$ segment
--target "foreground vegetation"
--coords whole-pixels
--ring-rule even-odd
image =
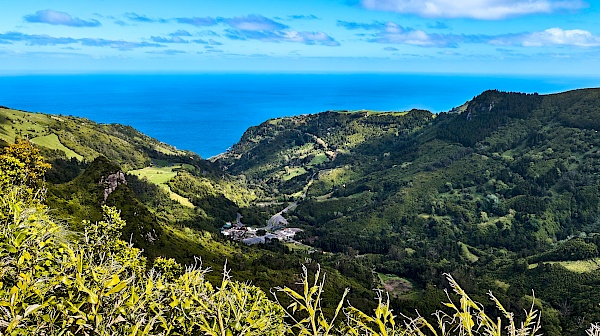
[[[366,313],[347,305],[343,295],[333,316],[327,318],[320,307],[325,281],[318,268],[311,280],[305,267],[297,290],[288,287],[276,288],[275,301],[257,287],[231,280],[226,269],[219,287],[215,287],[205,280],[206,270],[198,263],[184,268],[172,259],[158,258],[150,265],[138,249],[118,238],[125,224],[116,209],[103,205],[103,221],[85,223],[82,235],[71,232],[53,218],[43,203],[44,191],[40,179],[47,166],[34,148],[25,141],[5,148],[0,157],[0,333],[4,335],[232,335],[402,335],[534,335],[539,329],[539,315],[533,305],[519,325],[513,314],[505,310],[494,296],[489,295],[499,311],[499,317],[494,319],[484,312],[482,306],[471,300],[451,277],[447,277],[456,303],[447,303],[448,312],[437,311],[434,324],[421,317],[411,318],[394,316],[384,293],[379,293],[376,311]]]

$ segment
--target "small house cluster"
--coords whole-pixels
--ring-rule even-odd
[[[261,243],[265,243],[273,239],[277,239],[283,242],[294,242],[293,238],[297,233],[303,230],[298,228],[277,227],[267,231],[266,228],[254,228],[248,227],[239,222],[233,224],[228,222],[221,228],[221,233],[235,241],[240,241],[247,245],[252,245]]]

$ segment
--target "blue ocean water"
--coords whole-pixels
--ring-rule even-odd
[[[223,152],[237,141],[249,126],[257,125],[270,118],[320,112],[328,110],[353,110],[366,109],[386,111],[402,111],[417,107],[435,112],[446,111],[465,102],[487,89],[545,94],[580,88],[600,86],[600,78],[582,77],[513,77],[391,74],[194,74],[190,75],[61,75],[7,76],[0,77],[0,105],[23,110],[85,117],[100,123],[118,123],[130,125],[151,136],[182,149],[191,150],[207,158]]]

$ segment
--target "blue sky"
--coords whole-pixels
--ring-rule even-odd
[[[379,72],[501,74],[600,75],[600,1],[566,0],[279,0],[272,1],[260,0],[104,0],[92,1],[29,0],[11,2],[0,11],[0,74],[56,73],[191,72]]]

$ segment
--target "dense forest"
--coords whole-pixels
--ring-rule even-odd
[[[381,311],[383,305],[398,314],[413,316],[416,308],[433,325],[436,317],[428,315],[449,299],[444,291],[457,283],[494,318],[504,313],[486,296],[489,289],[508,311],[530,311],[533,299],[534,309],[541,311],[541,331],[546,335],[585,335],[590,323],[600,320],[600,254],[600,177],[597,164],[600,153],[600,89],[587,89],[547,95],[486,91],[459,108],[438,115],[418,109],[405,112],[337,111],[270,120],[249,129],[231,150],[209,161],[159,142],[123,125],[99,125],[84,119],[0,109],[0,140],[5,147],[27,138],[40,149],[40,158],[50,163],[44,174],[43,199],[34,201],[48,205],[54,218],[64,222],[69,231],[85,233],[106,220],[107,213],[117,208],[124,221],[114,239],[122,239],[143,251],[145,272],[171,258],[178,272],[201,257],[203,266],[219,271],[226,262],[233,280],[250,281],[267,293],[274,287],[297,289],[302,264],[309,270],[307,277],[313,276],[320,267],[327,276],[320,301],[325,320],[335,317],[340,298],[362,312]],[[296,244],[273,241],[265,245],[249,246],[226,239],[219,232],[220,227],[240,214],[245,223],[259,227],[293,201],[298,205],[285,215],[289,225],[303,229]],[[217,271],[201,273],[215,288],[222,285],[223,275]],[[389,300],[372,300],[378,288],[389,292]],[[343,308],[344,319],[352,320],[349,308]],[[523,321],[525,314],[516,314],[516,320]]]

